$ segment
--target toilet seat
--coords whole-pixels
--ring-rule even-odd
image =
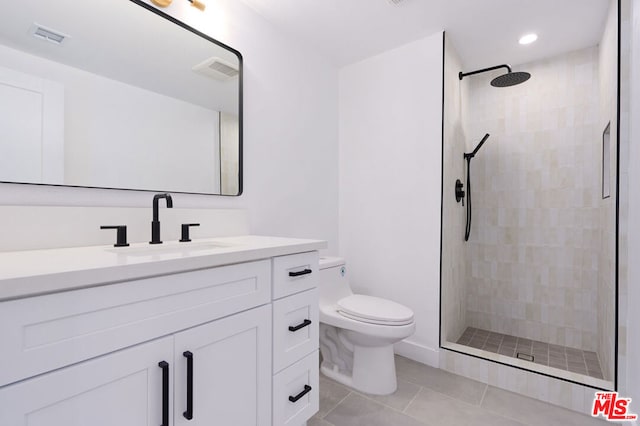
[[[394,326],[399,326],[411,324],[414,318],[413,311],[407,307],[392,301],[376,297],[363,295],[351,295],[341,299],[337,303],[338,307],[337,312],[345,317],[358,321],[372,324]]]

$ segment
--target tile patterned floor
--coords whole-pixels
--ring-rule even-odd
[[[320,382],[320,410],[307,424],[307,426],[515,426],[603,426],[610,423],[500,389],[438,369],[433,368],[401,357],[396,357],[396,366],[398,378],[398,390],[390,396],[371,396],[354,391],[321,375]]]
[[[516,356],[519,353],[533,356],[533,362],[539,364],[597,378],[604,379],[597,354],[593,352],[531,340],[493,332],[486,330],[468,327],[456,343],[515,358],[528,359]]]

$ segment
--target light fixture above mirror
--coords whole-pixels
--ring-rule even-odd
[[[164,8],[169,6],[172,4],[173,0],[149,0],[156,6]],[[202,11],[204,11],[206,7],[206,6],[202,1],[196,0],[186,0],[190,2],[192,6]]]

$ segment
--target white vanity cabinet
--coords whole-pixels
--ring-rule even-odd
[[[15,384],[0,388],[0,424],[4,426],[110,426],[157,426],[162,424],[163,396],[163,371],[158,364],[163,360],[171,366],[173,359],[173,339],[168,337],[145,343]],[[173,383],[173,375],[170,369],[167,378],[169,388]]]
[[[2,301],[2,277],[0,286],[0,426],[114,426],[191,426],[195,425],[274,426],[303,425],[318,409],[318,349],[317,250],[249,260],[245,262],[155,276],[151,274],[136,279]],[[275,296],[277,282],[286,284],[286,290]]]
[[[270,322],[271,306],[267,305],[182,332],[175,336],[174,426],[211,425],[266,426],[270,425],[271,407],[270,388],[271,348],[271,327]],[[191,361],[191,373],[187,370]]]
[[[84,426],[88,424],[110,426],[204,425],[217,424],[244,426],[266,426],[270,424],[270,346],[271,330],[269,323],[272,308],[267,305],[215,321],[166,337],[145,343],[15,384],[0,389],[0,424],[20,426]]]
[[[319,332],[318,273],[319,257],[317,252],[310,252],[273,258],[273,340],[273,426],[297,426],[302,425],[319,410]]]

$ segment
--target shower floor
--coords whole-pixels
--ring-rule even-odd
[[[456,343],[515,358],[531,361],[531,356],[533,363],[560,369],[597,378],[603,380],[603,376],[597,353],[568,347],[550,344],[543,342],[493,332],[486,330],[468,327]],[[518,357],[517,354],[524,354],[526,357]]]

